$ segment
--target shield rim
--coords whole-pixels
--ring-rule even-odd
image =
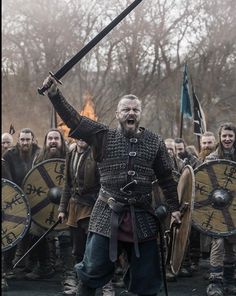
[[[180,264],[176,266],[178,267],[175,269],[174,270],[173,261],[173,255],[172,250],[174,247],[174,243],[172,246],[170,258],[170,261],[169,261],[172,272],[176,275],[177,275],[179,271],[184,258],[185,252],[190,234],[191,230],[192,220],[192,214],[194,201],[195,193],[195,185],[194,187],[195,181],[195,177],[193,169],[190,165],[186,165],[183,169],[181,174],[180,177],[181,179],[181,176],[185,169],[188,169],[192,178],[192,184],[191,197],[189,198],[190,204],[189,213],[190,217],[189,219],[190,223],[189,224],[188,233],[186,236],[186,240],[181,257]],[[173,236],[175,236],[176,237],[178,235],[177,232],[173,232]],[[181,201],[179,200],[180,205],[181,205]],[[178,197],[180,198],[179,195]]]
[[[37,167],[50,162],[60,161],[64,163],[65,164],[66,164],[66,160],[63,158],[53,158],[45,160],[44,160],[31,168],[32,169],[28,172],[23,180],[22,185],[23,188],[24,186],[26,181],[31,172],[37,168]],[[46,230],[48,230],[50,227],[47,228],[43,226],[36,221],[35,220],[32,214],[32,218],[31,218],[34,223],[38,226]],[[68,230],[68,227],[65,223],[65,227],[63,228],[58,229],[56,226],[54,229],[54,231],[63,231]],[[26,194],[25,194],[26,196],[28,195]]]
[[[215,232],[210,230],[206,230],[203,228],[197,223],[192,219],[192,224],[195,229],[201,232],[201,233],[211,237],[215,237],[219,238],[228,237],[236,234],[236,228],[226,233],[227,232],[218,233],[220,232]],[[200,169],[201,168],[212,164],[216,164],[223,163],[230,164],[234,163],[236,167],[236,162],[234,161],[223,159],[214,159],[216,160],[212,160],[206,161],[200,165],[195,169],[194,170],[194,177],[196,174]],[[193,211],[194,213],[194,209],[193,207]],[[196,184],[195,185],[196,187]]]
[[[26,195],[22,189],[22,188],[17,185],[17,184],[12,181],[9,180],[5,178],[1,178],[1,182],[4,183],[9,183],[14,186],[14,187],[18,189],[18,190],[21,194],[22,199],[24,199],[24,201],[28,209],[28,214],[26,218],[27,223],[25,225],[24,231],[22,232],[14,242],[15,243],[10,244],[9,246],[4,248],[3,246],[1,249],[1,251],[4,252],[11,249],[12,248],[20,241],[21,241],[29,229],[30,228],[32,216],[31,215],[31,208],[28,199]]]

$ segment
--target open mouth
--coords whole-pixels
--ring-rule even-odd
[[[133,126],[135,124],[135,120],[133,119],[128,119],[127,121],[127,125]]]

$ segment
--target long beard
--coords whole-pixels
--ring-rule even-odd
[[[21,148],[20,153],[20,154],[23,160],[24,159],[26,161],[32,160],[31,159],[32,151],[32,147],[31,147],[27,150],[22,150]]]
[[[57,148],[57,150],[55,151],[51,151],[50,148],[46,148],[45,155],[45,157],[43,158],[48,159],[55,158],[59,158],[63,155],[62,154],[61,150]]]

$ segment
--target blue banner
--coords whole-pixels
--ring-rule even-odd
[[[183,82],[181,90],[181,99],[180,97],[181,103],[180,108],[181,114],[182,114],[186,117],[190,117],[191,119],[192,115],[191,105],[189,91],[188,79],[187,68],[187,64],[185,64],[183,76]]]

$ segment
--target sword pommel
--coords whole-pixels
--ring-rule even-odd
[[[39,94],[44,96],[44,92],[49,88],[43,87],[41,88],[39,88],[37,89]]]

